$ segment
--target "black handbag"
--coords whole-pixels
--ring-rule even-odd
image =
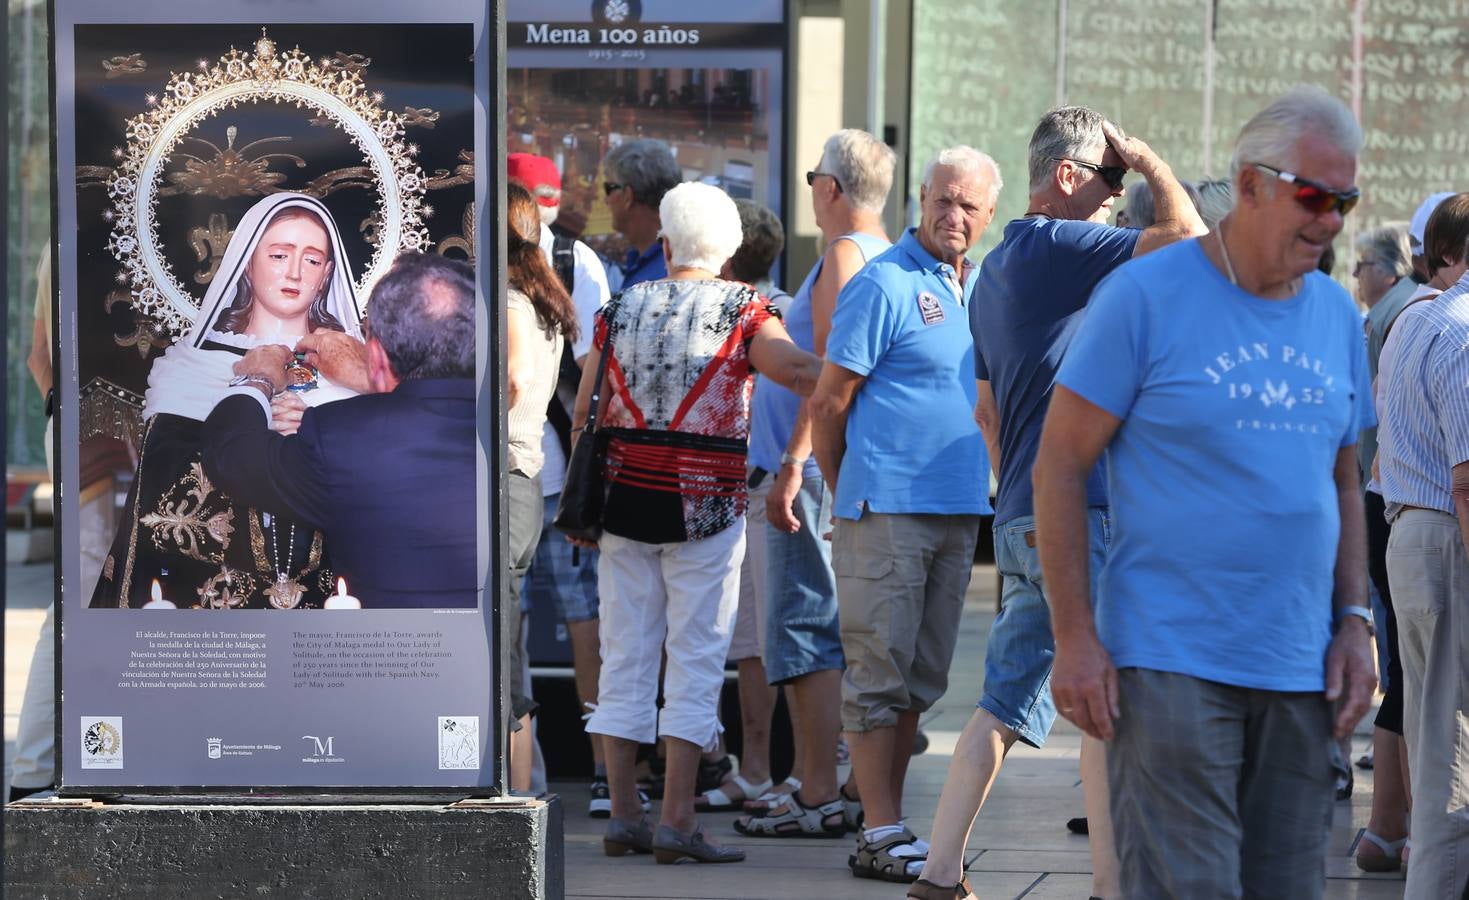
[[[553,525],[568,536],[594,542],[600,539],[606,495],[606,439],[602,429],[597,426],[608,361],[613,351],[610,335],[602,350],[588,414],[580,438],[576,441],[567,464],[564,483]]]

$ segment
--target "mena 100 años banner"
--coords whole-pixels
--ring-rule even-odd
[[[334,383],[298,351],[302,338],[334,332],[370,354],[389,345],[387,314],[373,330],[374,289],[405,250],[463,259],[478,269],[477,359],[486,360],[493,309],[482,292],[495,281],[478,252],[486,191],[492,56],[485,4],[456,0],[413,6],[376,0],[319,0],[271,8],[243,1],[196,4],[59,0],[54,5],[58,223],[53,268],[57,300],[58,476],[62,484],[62,707],[59,733],[64,788],[474,787],[492,783],[495,740],[486,583],[492,542],[475,498],[492,496],[484,433],[474,414],[485,368],[456,378]],[[254,346],[286,346],[285,389],[210,419],[241,391],[233,366]]]

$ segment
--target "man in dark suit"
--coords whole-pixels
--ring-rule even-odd
[[[366,608],[473,607],[477,604],[475,353],[474,273],[466,264],[435,255],[404,253],[377,284],[372,295],[370,327],[364,322],[365,344],[339,332],[317,331],[297,345],[329,381],[358,390],[360,396],[306,409],[294,436],[271,431],[271,398],[285,390],[294,350],[282,345],[256,346],[236,366],[232,391],[210,413],[203,430],[203,466],[214,483],[243,504],[292,517],[323,531],[332,569]]]

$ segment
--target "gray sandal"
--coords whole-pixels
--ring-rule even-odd
[[[777,838],[840,838],[847,832],[843,803],[840,798],[812,807],[806,806],[797,791],[793,791],[768,812],[749,816],[743,821],[737,818],[733,826],[739,834],[754,837]],[[834,818],[835,822],[827,821]]]
[[[881,880],[898,883],[913,883],[918,879],[918,873],[908,874],[909,863],[925,861],[926,856],[894,856],[891,851],[897,847],[916,844],[919,838],[905,826],[901,831],[876,841],[869,842],[859,834],[857,852],[849,857],[848,865],[855,877]]]
[[[697,826],[692,833],[686,835],[666,825],[660,825],[651,845],[656,862],[660,864],[675,864],[687,859],[700,863],[728,863],[745,861],[746,853],[738,848],[712,845],[705,841],[702,826]]]

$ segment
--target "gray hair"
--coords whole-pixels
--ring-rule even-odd
[[[925,167],[922,182],[923,188],[931,188],[934,171],[940,166],[954,169],[963,176],[977,174],[987,169],[991,180],[988,201],[992,204],[996,202],[1003,183],[999,167],[992,157],[967,145],[959,145],[941,150]]]
[[[1156,210],[1152,191],[1147,182],[1143,180],[1129,186],[1126,192],[1127,202],[1123,211],[1127,220],[1126,224],[1128,228],[1143,229],[1155,224],[1156,219]]]
[[[1290,89],[1254,116],[1245,124],[1236,140],[1231,162],[1231,175],[1236,176],[1245,167],[1257,163],[1294,171],[1303,162],[1296,154],[1296,144],[1307,134],[1320,134],[1340,151],[1354,157],[1360,152],[1363,141],[1362,131],[1354,116],[1344,103],[1317,85],[1299,84]]]
[[[1405,229],[1400,227],[1382,226],[1365,231],[1357,237],[1355,244],[1359,260],[1376,265],[1385,272],[1396,278],[1406,277],[1412,272],[1411,254]]]
[[[1084,106],[1069,106],[1051,110],[1042,117],[1030,139],[1028,164],[1031,193],[1047,187],[1060,158],[1075,158],[1093,149],[1105,146],[1106,140],[1102,127],[1105,118],[1096,111]]]
[[[659,207],[664,196],[669,190],[683,181],[683,174],[672,153],[664,143],[650,139],[639,139],[624,142],[609,151],[603,162],[606,179],[626,186],[631,189],[634,199],[654,209]]]
[[[842,129],[829,137],[825,142],[820,162],[820,171],[835,177],[849,203],[857,210],[881,214],[892,184],[896,160],[894,151],[868,132],[857,129]]]
[[[686,182],[675,186],[666,192],[659,206],[661,232],[670,247],[671,267],[695,267],[717,273],[740,246],[744,238],[740,214],[733,200],[719,188],[699,182]]]
[[[1232,181],[1225,179],[1210,179],[1198,182],[1197,191],[1199,196],[1198,205],[1200,216],[1210,231],[1216,231],[1219,222],[1234,208],[1235,194]]]

